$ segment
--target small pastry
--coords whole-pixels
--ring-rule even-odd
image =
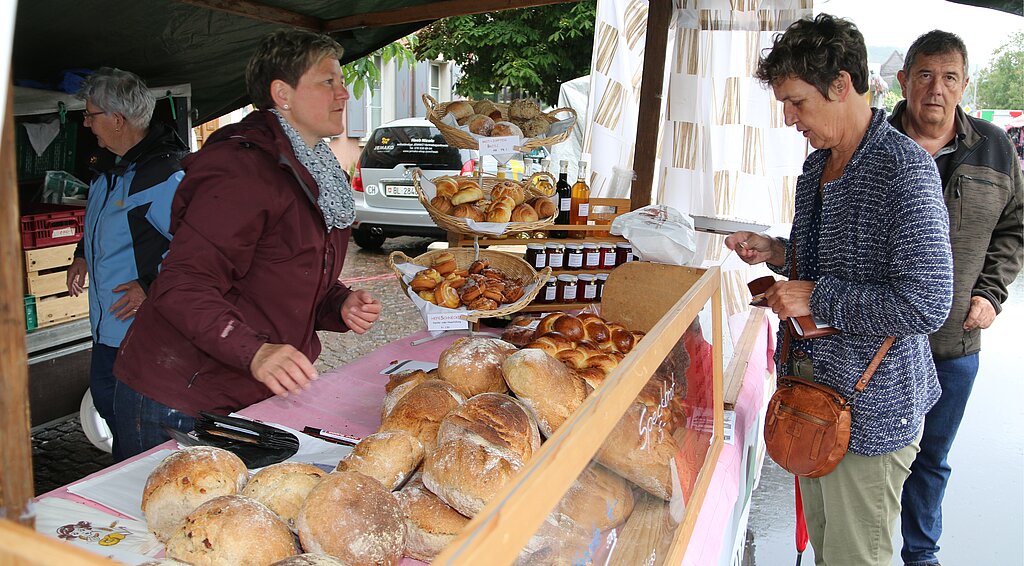
[[[436,195],[451,198],[458,190],[458,186],[455,180],[449,177],[442,177],[434,180],[436,191]]]
[[[468,203],[473,203],[483,199],[484,196],[482,190],[477,186],[472,187],[468,186],[460,189],[451,199],[453,204],[456,205]]]
[[[498,303],[491,299],[485,297],[481,297],[467,305],[470,309],[475,310],[494,310],[498,308]]]
[[[461,305],[460,297],[457,290],[451,286],[449,282],[445,281],[438,285],[434,290],[435,305],[455,309]]]
[[[471,279],[467,279],[466,282],[459,290],[462,303],[469,305],[468,304],[482,296],[483,288],[476,280]]]
[[[485,269],[489,267],[489,261],[485,259],[479,259],[473,261],[470,265],[468,269],[470,274],[479,274]]]
[[[549,218],[556,215],[558,211],[554,202],[547,198],[541,197],[537,197],[528,202],[535,210],[539,218]]]
[[[480,222],[484,221],[484,214],[479,208],[471,203],[463,203],[455,206],[450,213],[452,216],[465,218]]]
[[[435,294],[433,290],[424,290],[417,293],[419,297],[426,301],[431,303],[436,304]]]
[[[432,206],[442,214],[450,214],[454,207],[450,198],[446,196],[437,195],[430,202]]]
[[[517,207],[525,201],[525,193],[523,187],[519,183],[512,181],[502,181],[494,185],[491,191],[491,199],[495,201],[502,197],[506,196],[511,197]]]
[[[513,303],[520,299],[524,294],[525,292],[522,286],[515,283],[508,283],[505,285],[504,298],[504,303]]]
[[[512,211],[511,218],[512,222],[535,222],[539,220],[539,217],[537,211],[529,205],[525,204],[520,204]]]
[[[429,290],[433,290],[441,280],[440,276],[437,271],[431,268],[428,268],[416,273],[409,285],[413,290],[417,292]]]
[[[444,252],[435,257],[432,267],[444,278],[456,270],[457,266],[455,258],[450,252]]]

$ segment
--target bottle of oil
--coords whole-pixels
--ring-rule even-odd
[[[548,176],[544,175],[540,175],[532,179],[535,189],[542,194],[549,195],[552,193],[552,188],[553,188]],[[542,167],[542,165],[534,161],[529,174],[531,178],[536,174],[542,172],[547,173],[546,167]]]
[[[586,182],[587,170],[587,161],[580,161],[578,168],[578,179],[571,189],[571,213],[570,224],[580,226],[587,225],[589,213],[590,190]],[[576,230],[578,231],[570,231],[569,236],[572,238],[586,238],[587,231]]]
[[[558,215],[555,222],[559,225],[567,225],[571,223],[571,188],[567,180],[568,160],[561,160],[559,176],[556,186],[556,196],[558,203]],[[552,238],[568,238],[568,233],[565,229],[552,231],[550,234]]]

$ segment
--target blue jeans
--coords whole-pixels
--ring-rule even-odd
[[[106,422],[111,432],[115,429],[114,406],[114,392],[117,381],[113,374],[113,368],[119,348],[93,342],[92,348],[90,370],[90,390],[95,408],[99,414]]]
[[[115,385],[114,410],[117,415],[117,428],[114,432],[113,445],[113,456],[116,463],[141,453],[170,439],[169,435],[162,429],[163,424],[185,432],[191,431],[194,426],[194,418],[180,411],[170,408],[136,392],[119,380]]]
[[[902,497],[901,528],[904,541],[901,556],[906,566],[920,566],[937,564],[938,543],[942,530],[941,506],[951,469],[947,461],[947,456],[962,420],[979,366],[979,354],[975,354],[947,360],[934,360],[942,392],[939,400],[926,415],[923,434],[920,444],[920,451],[911,467],[911,473],[904,485]]]

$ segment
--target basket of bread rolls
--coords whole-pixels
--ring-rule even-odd
[[[438,226],[450,232],[488,236],[540,230],[552,225],[558,213],[557,207],[551,198],[556,181],[548,172],[537,173],[521,182],[484,173],[480,177],[457,176],[444,176],[435,178],[426,183],[419,168],[413,172],[413,180],[420,202]],[[546,184],[536,182],[537,178],[543,176],[549,178],[546,186],[552,188],[552,194],[546,194],[538,187]]]
[[[487,100],[461,100],[439,103],[428,94],[423,94],[422,99],[427,109],[426,118],[440,130],[449,145],[465,149],[479,149],[478,138],[514,136],[522,139],[521,147],[527,152],[540,147],[553,145],[565,141],[575,126],[576,111],[568,107],[558,108],[544,113],[536,102],[526,99],[518,99],[506,104]]]
[[[489,250],[476,251],[471,248],[455,248],[446,250],[434,250],[413,258],[399,251],[391,252],[387,263],[397,275],[403,290],[410,295],[414,294],[428,303],[445,308],[466,311],[464,319],[475,322],[483,318],[503,316],[519,311],[532,301],[550,275],[550,267],[537,272],[523,259],[511,254]]]

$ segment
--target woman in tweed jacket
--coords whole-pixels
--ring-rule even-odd
[[[794,222],[789,240],[740,231],[728,237],[725,244],[749,264],[764,262],[777,273],[788,276],[794,260],[799,280],[779,282],[765,294],[770,307],[782,318],[810,315],[839,329],[841,334],[794,342],[793,357],[812,360],[813,378],[850,398],[854,385],[887,335],[897,338],[863,393],[853,403],[849,453],[831,474],[817,479],[799,479],[816,565],[890,565],[892,553],[892,532],[899,513],[901,489],[917,450],[924,414],[936,402],[940,391],[926,336],[941,326],[950,308],[952,292],[952,262],[940,179],[930,155],[887,123],[884,110],[870,108],[864,95],[868,88],[867,56],[863,36],[852,23],[823,14],[813,19],[800,20],[776,37],[771,51],[759,61],[758,78],[773,89],[776,99],[783,103],[786,123],[795,126],[816,150],[807,159],[796,186]],[[780,375],[799,371],[790,360],[777,360]]]

